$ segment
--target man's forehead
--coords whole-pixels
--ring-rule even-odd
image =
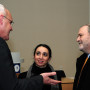
[[[12,19],[12,18],[11,14],[8,9],[5,9],[6,13],[6,17],[10,19],[11,21]]]
[[[88,26],[84,26],[80,28],[79,31],[80,32],[87,32],[88,30]]]

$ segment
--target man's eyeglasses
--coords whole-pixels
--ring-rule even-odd
[[[10,24],[14,24],[14,22],[5,16],[4,17],[10,21]]]

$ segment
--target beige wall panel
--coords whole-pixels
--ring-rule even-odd
[[[70,77],[75,75],[76,62],[76,58],[82,53],[78,50],[78,45],[76,41],[78,30],[82,25],[89,23],[89,1],[87,0],[0,0],[0,2],[6,6],[11,12],[15,23],[14,22],[13,29],[13,33],[12,31],[10,35],[10,39],[8,42],[9,48],[10,46],[11,51],[19,51],[21,55],[21,58],[24,58],[24,63],[22,63],[21,68],[22,71],[26,71],[32,63],[33,61],[33,50],[36,45],[42,43],[48,44],[51,47],[52,51],[52,59],[50,62],[56,70],[57,69],[61,69],[61,68],[65,71],[66,75]]]

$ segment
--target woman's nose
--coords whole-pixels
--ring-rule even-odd
[[[41,60],[43,57],[42,53],[40,56]]]

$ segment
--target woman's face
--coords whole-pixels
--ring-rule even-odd
[[[49,52],[48,49],[42,46],[41,46],[37,48],[35,54],[34,59],[37,66],[42,67],[46,66],[46,65],[49,61],[50,60],[49,56]]]

